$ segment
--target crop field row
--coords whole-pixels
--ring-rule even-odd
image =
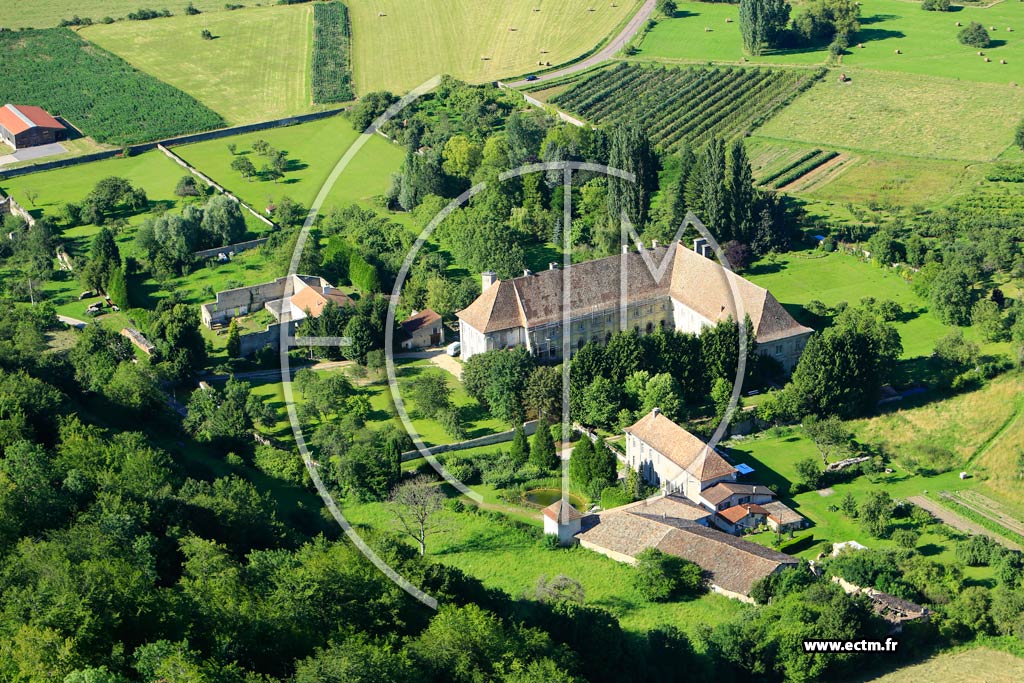
[[[764,183],[772,189],[780,189],[798,180],[838,156],[838,152],[817,150],[813,155],[797,164],[793,165],[777,174]]]
[[[816,148],[808,151],[795,158],[790,160],[782,166],[761,178],[758,182],[762,185],[769,185],[792,170],[812,159],[822,154],[822,150]]]
[[[716,135],[730,138],[763,122],[796,93],[809,86],[821,76],[820,71],[725,67],[714,68],[694,67],[652,67],[623,63],[615,68],[602,71],[551,99],[552,103],[578,114],[594,123],[612,123],[625,120],[641,121],[653,143],[671,152],[685,142],[698,146]]]
[[[85,134],[102,143],[130,144],[221,127],[225,122],[219,115],[186,93],[136,69],[117,56],[88,43],[67,28],[0,33],[0,71],[4,76],[4,100],[41,106],[67,120]]]

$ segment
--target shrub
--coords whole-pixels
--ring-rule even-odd
[[[299,455],[292,452],[282,450],[266,445],[259,445],[256,449],[254,459],[255,466],[269,476],[287,481],[298,483],[302,482],[305,469],[304,463]]]
[[[965,540],[956,545],[955,552],[957,559],[968,566],[987,566],[991,564],[995,564],[1002,558],[1003,550],[999,544],[988,536],[979,534],[970,536]]]
[[[950,5],[950,0],[922,0],[921,4],[921,8],[926,11],[939,11],[944,12],[949,11]]]
[[[971,22],[968,26],[964,27],[958,34],[958,40],[963,44],[978,48],[983,48],[988,46],[991,41],[988,33],[984,26],[977,22]]]
[[[695,593],[703,584],[703,574],[699,566],[681,558],[666,554],[654,548],[649,548],[636,555],[637,563],[634,576],[634,585],[644,598],[650,601],[664,601],[686,593]]]

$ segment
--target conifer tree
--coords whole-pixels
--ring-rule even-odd
[[[515,428],[512,443],[510,449],[510,456],[517,467],[526,463],[530,454],[529,444],[522,424],[517,424]]]
[[[537,430],[533,438],[530,454],[530,462],[543,470],[552,470],[556,468],[558,461],[549,425],[545,419],[540,419],[537,424]]]

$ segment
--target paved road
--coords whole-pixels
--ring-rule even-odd
[[[655,10],[657,0],[646,0],[640,9],[615,38],[597,52],[585,59],[558,70],[538,75],[537,79],[531,83],[542,82],[559,78],[585,70],[600,63],[611,59],[626,46],[626,45],[647,22]],[[517,87],[530,83],[526,79],[505,84],[513,87]]]
[[[906,500],[926,510],[945,523],[959,530],[973,534],[984,535],[1013,550],[1022,550],[1019,545],[962,516],[936,502],[929,499],[924,496],[914,496]]]

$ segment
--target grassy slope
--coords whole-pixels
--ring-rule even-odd
[[[606,608],[618,616],[626,629],[640,631],[664,624],[672,624],[692,633],[697,624],[715,625],[741,612],[745,608],[741,603],[713,594],[694,600],[665,604],[653,604],[643,601],[632,586],[632,568],[595,553],[581,549],[552,551],[541,549],[538,544],[541,534],[539,514],[535,515],[533,533],[528,533],[506,528],[487,518],[467,513],[456,514],[447,512],[442,513],[446,523],[445,529],[428,540],[428,552],[437,560],[460,568],[483,581],[488,586],[502,589],[516,597],[532,593],[539,577],[564,574],[579,581],[585,588],[587,603]],[[392,517],[384,504],[342,505],[343,512],[359,528],[393,528]]]
[[[358,136],[347,119],[338,116],[319,121],[174,148],[175,152],[255,207],[260,208],[286,194],[305,206],[309,206],[335,165]],[[325,205],[325,209],[342,202],[358,202],[368,206],[372,204],[372,199],[387,190],[390,174],[397,171],[404,158],[403,148],[375,135],[355,157],[339,180]],[[227,147],[228,142],[236,144],[238,154],[248,153],[256,166],[262,166],[264,161],[250,150],[252,143],[260,138],[276,148],[288,152],[288,157],[298,163],[281,182],[245,180],[229,167],[233,158]]]
[[[147,3],[136,0],[19,0],[15,2],[7,2],[0,4],[0,25],[10,28],[32,27],[43,28],[55,26],[64,18],[70,18],[74,15],[84,18],[88,17],[98,22],[105,17],[121,18],[141,7],[155,7],[159,9],[168,9],[174,14],[183,14],[190,0],[175,0],[159,3]],[[225,4],[222,0],[192,0],[192,4],[201,11],[222,10]],[[247,4],[243,1],[235,4]]]
[[[435,75],[448,74],[473,82],[482,82],[524,73],[537,68],[540,60],[557,64],[574,58],[590,50],[635,12],[639,2],[633,1],[583,3],[572,0],[510,0],[498,3],[473,0],[454,0],[425,2],[421,0],[353,0],[348,3],[352,25],[354,77],[357,93],[385,89],[402,93]]]
[[[1024,107],[1024,90],[1006,85],[977,83],[969,86],[952,79],[873,71],[851,71],[847,73],[853,79],[845,84],[832,77],[820,82],[758,130],[758,134],[766,137],[877,152],[893,152],[916,157],[986,161],[999,156],[1012,142],[1016,119],[996,114],[1009,108],[1015,110]]]
[[[137,22],[126,22],[88,27],[80,31],[85,38],[118,55],[140,69],[190,94],[220,114],[232,125],[272,119],[312,110],[309,65],[311,51],[312,7],[308,5],[257,8]],[[205,28],[217,38],[204,41],[199,33]]]
[[[1008,653],[982,647],[953,653],[942,653],[919,664],[904,668],[875,679],[872,683],[917,683],[931,681],[957,681],[957,683],[1012,683],[1024,679],[1024,661]]]

